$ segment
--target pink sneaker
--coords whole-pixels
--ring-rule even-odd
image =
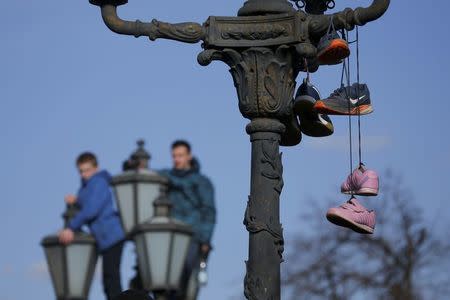
[[[375,171],[367,169],[362,163],[360,166],[353,171],[351,175],[348,176],[346,180],[341,186],[341,192],[345,194],[351,194],[365,196],[377,196],[379,189],[379,180],[378,175]]]
[[[369,211],[356,200],[356,198],[351,198],[350,200],[339,207],[335,208],[330,208],[326,215],[327,219],[332,223],[336,225],[349,228],[356,232],[363,234],[372,234],[374,231],[376,220],[376,216],[373,210]]]

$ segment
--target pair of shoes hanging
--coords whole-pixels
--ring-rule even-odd
[[[316,86],[310,83],[310,76],[308,63],[307,59],[304,59],[304,64],[307,74],[307,76],[297,90],[293,105],[294,112],[300,120],[301,130],[303,134],[314,137],[323,137],[331,135],[334,131],[334,127],[330,118],[325,114],[318,113],[314,108],[315,105],[321,98],[319,91]]]
[[[369,88],[366,84],[360,84],[358,79],[358,82],[352,85],[348,84],[346,87],[342,85],[337,89],[327,98],[316,102],[313,108],[319,113],[333,115],[365,115],[373,112],[373,108],[371,104]],[[334,28],[333,19],[331,18],[327,32],[320,40],[317,49],[318,53],[317,56],[319,63],[332,65],[344,62],[345,69],[345,59],[349,57],[350,53],[348,42],[343,38],[341,38]],[[358,48],[357,50],[358,62],[358,74],[359,72],[359,41],[357,37]],[[343,31],[342,36],[346,36]]]
[[[314,137],[323,137],[331,135],[334,131],[334,127],[330,118],[325,114],[318,113],[314,108],[314,106],[319,99],[320,101],[320,94],[317,88],[309,82],[309,76],[304,79],[297,91],[294,103],[294,112],[300,118],[301,131],[306,135]]]
[[[377,172],[366,168],[362,163],[347,178],[345,182],[341,186],[341,192],[345,194],[350,194],[351,198],[346,202],[340,206],[331,208],[327,211],[326,218],[332,223],[336,225],[349,228],[356,232],[364,234],[371,234],[374,232],[376,221],[376,215],[374,210],[370,210],[366,208],[356,199],[354,195],[369,196],[374,196],[378,195],[379,187],[379,180]]]
[[[316,109],[321,99],[318,89],[309,82],[309,63],[305,58],[304,65],[305,70],[308,74],[307,77],[300,86],[297,91],[293,104],[294,113],[300,118],[300,129],[303,134],[314,137],[323,137],[331,135],[334,131],[334,127],[331,120],[328,116],[326,112],[321,112]],[[326,33],[320,40],[317,47],[317,63],[324,64],[332,65],[340,63],[351,54],[347,41],[341,38],[336,31],[331,16],[328,29]],[[295,136],[295,126],[290,126],[292,132],[291,136]],[[284,141],[282,136],[282,145]],[[293,139],[295,143],[298,140]]]
[[[299,87],[294,100],[293,101],[293,114],[291,118],[283,122],[286,127],[286,132],[282,135],[280,145],[285,146],[290,146],[297,145],[301,140],[302,133],[309,136],[316,137],[325,137],[333,134],[334,128],[332,121],[327,114],[318,113],[314,107],[321,98],[318,90],[309,80],[309,72],[308,75]]]
[[[286,128],[286,129],[281,137],[280,146],[294,146],[300,143],[303,134],[316,137],[331,135],[334,131],[333,125],[330,119],[327,115],[319,114],[314,110],[313,106],[320,97],[319,93],[316,87],[311,84],[305,79],[298,89],[297,93],[292,105],[293,113],[291,117],[283,122]]]

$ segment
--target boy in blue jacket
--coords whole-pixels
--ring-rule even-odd
[[[80,231],[83,225],[87,225],[96,240],[98,252],[102,256],[103,264],[103,282],[105,295],[108,300],[112,300],[121,293],[120,265],[122,252],[125,236],[119,217],[113,206],[113,198],[110,186],[111,175],[108,172],[99,170],[96,156],[88,151],[78,156],[76,163],[78,169],[81,177],[81,185],[77,196],[73,195],[67,195],[64,200],[69,204],[76,204],[80,210],[76,215],[69,223],[68,228],[61,230],[59,234],[59,238],[62,243],[68,244],[74,240],[74,232]]]

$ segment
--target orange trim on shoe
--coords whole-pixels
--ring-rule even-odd
[[[360,115],[366,115],[374,111],[371,105],[362,105],[351,109],[350,114],[347,110],[347,112],[338,111],[330,108],[326,106],[325,102],[321,100],[320,100],[315,103],[314,108],[318,113],[332,115],[358,115],[358,109]]]
[[[335,39],[330,42],[330,44],[326,48],[319,52],[317,56],[319,61],[324,64],[335,64],[339,62],[350,55],[350,50],[346,41],[342,39]]]

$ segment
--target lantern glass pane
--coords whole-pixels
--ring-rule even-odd
[[[135,203],[134,199],[133,184],[129,183],[124,184],[119,184],[115,186],[117,202],[117,204],[124,229],[127,234],[132,230],[135,225],[135,217],[134,213],[135,209],[134,205]]]
[[[149,289],[151,284],[150,272],[149,268],[150,268],[147,255],[145,239],[145,234],[139,234],[135,237],[136,249],[136,254],[138,257],[139,270],[144,288]]]
[[[190,238],[188,235],[180,233],[174,233],[174,237],[172,245],[172,254],[170,270],[169,283],[174,286],[178,286],[179,282],[183,269],[187,254],[190,243]]]
[[[152,283],[153,286],[166,286],[166,276],[167,274],[170,244],[170,239],[171,235],[170,232],[150,232],[146,234],[146,238],[147,248],[149,252],[150,264]]]
[[[62,297],[64,294],[64,250],[63,246],[57,245],[54,246],[46,247],[45,252],[48,265],[52,280],[53,285],[55,292],[58,297]]]
[[[89,244],[72,244],[67,247],[67,264],[68,284],[69,288],[70,296],[74,298],[85,298],[87,292],[85,289],[86,285],[86,281],[91,275],[87,273],[92,269],[88,266],[91,262],[91,256],[94,255],[94,247]]]
[[[98,255],[97,253],[97,249],[95,245],[92,245],[91,248],[92,258],[91,262],[88,266],[88,275],[89,275],[86,280],[87,284],[85,293],[88,294],[90,289],[95,271],[96,266],[97,262]]]
[[[160,188],[159,184],[153,183],[138,183],[138,212],[137,210],[138,218],[138,224],[142,223],[149,220],[153,216],[154,212],[153,203],[155,199],[159,196]]]

